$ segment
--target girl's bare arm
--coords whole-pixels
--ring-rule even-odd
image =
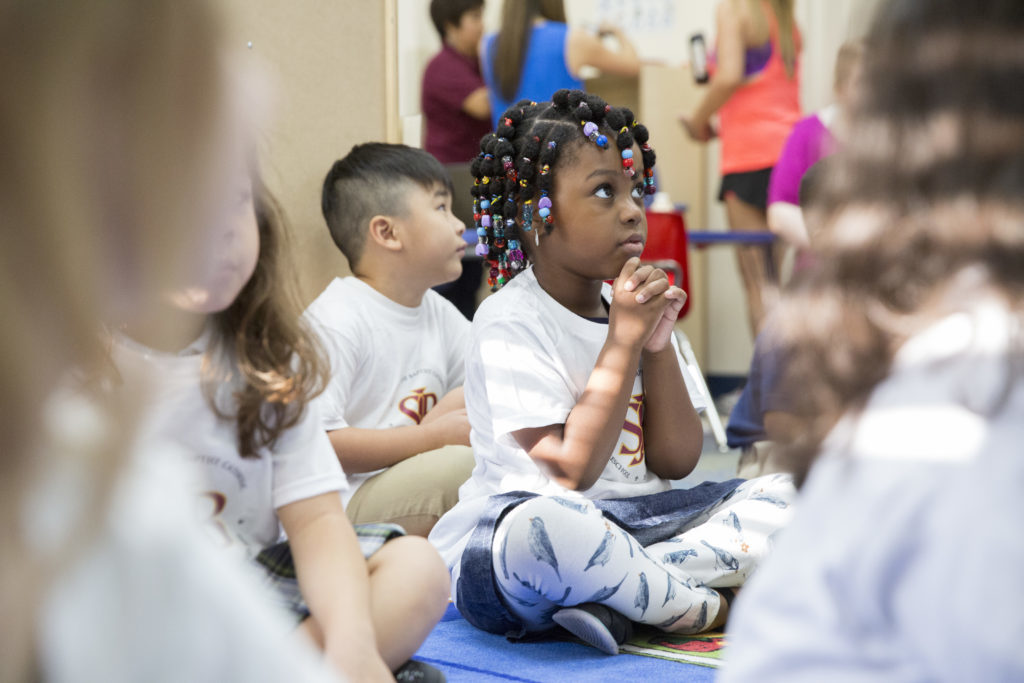
[[[520,446],[560,485],[573,490],[583,490],[592,486],[598,479],[620,434],[643,347],[661,318],[664,305],[662,295],[669,286],[664,273],[649,266],[639,266],[639,259],[628,260],[614,284],[608,336],[582,394],[564,423],[519,430],[513,434]]]

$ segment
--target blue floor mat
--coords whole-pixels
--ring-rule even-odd
[[[620,681],[624,680],[669,681],[686,683],[712,681],[716,672],[712,668],[643,656],[625,654],[607,656],[592,648],[578,643],[552,640],[513,643],[500,636],[480,631],[464,620],[453,605],[449,605],[447,612],[415,655],[416,659],[430,663],[443,671],[450,683],[514,681],[528,683],[545,683],[549,681]]]

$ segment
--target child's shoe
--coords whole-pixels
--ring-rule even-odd
[[[409,660],[395,672],[395,678],[398,683],[444,683],[447,679],[440,670],[424,662],[415,660]]]
[[[556,612],[552,618],[559,625],[588,644],[610,655],[618,654],[620,645],[628,640],[632,635],[632,624],[626,617],[606,606],[598,603],[584,603],[573,607],[564,608]]]

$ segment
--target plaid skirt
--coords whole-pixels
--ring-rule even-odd
[[[265,584],[277,602],[295,616],[297,624],[311,615],[300,591],[289,542],[285,541],[263,549],[254,560],[263,573]],[[354,524],[363,558],[368,558],[383,546],[387,541],[406,534],[400,525],[387,523]]]

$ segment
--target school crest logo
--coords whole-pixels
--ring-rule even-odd
[[[425,387],[414,389],[412,393],[399,401],[398,406],[399,411],[411,419],[415,424],[419,425],[426,414],[437,403],[438,399],[435,393],[427,393]]]
[[[626,418],[623,424],[622,431],[635,436],[635,445],[630,447],[624,433],[618,455],[632,458],[628,465],[630,467],[643,463],[645,456],[644,438],[642,425],[643,421],[643,411],[644,393],[631,395],[627,410]]]
[[[227,499],[223,493],[216,491],[207,491],[200,494],[200,505],[204,507],[208,504],[210,508],[203,510],[207,515],[209,526],[218,545],[226,547],[232,544],[232,535],[227,526],[222,519],[222,514],[226,506]]]

